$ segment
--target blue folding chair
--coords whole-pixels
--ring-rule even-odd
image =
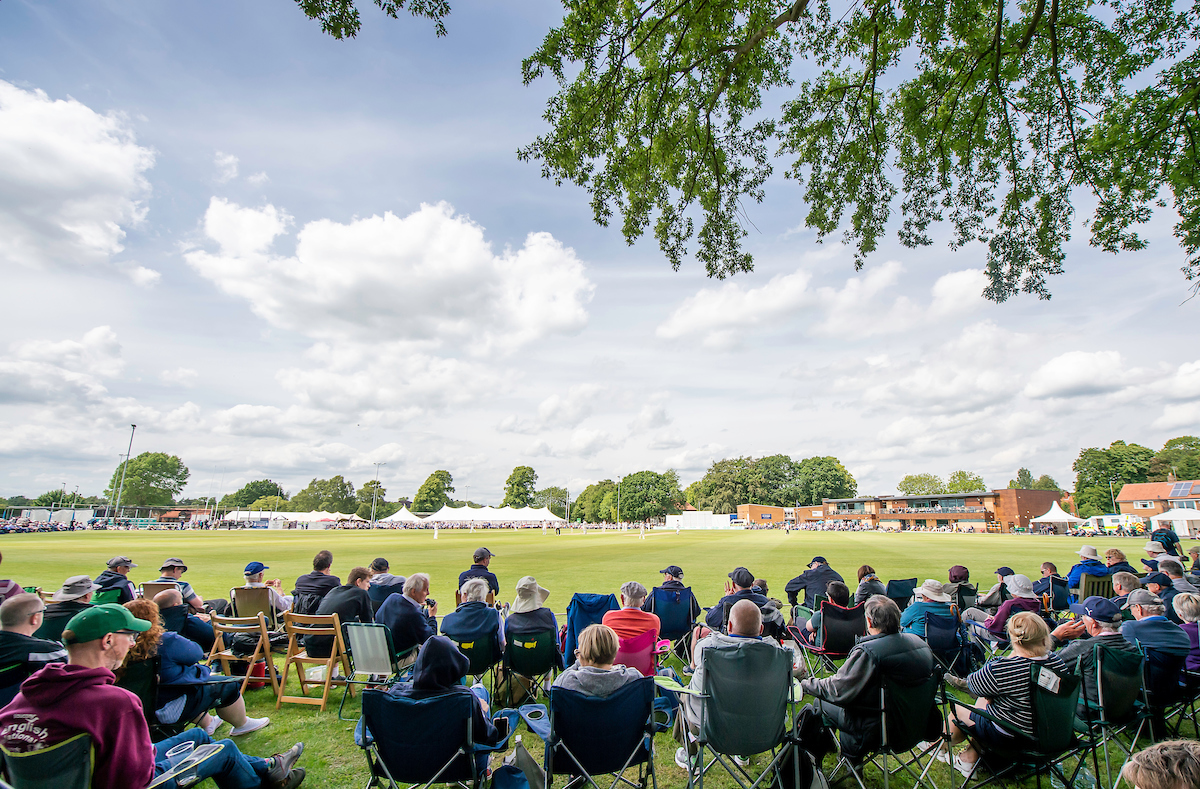
[[[972,653],[969,640],[963,632],[961,621],[953,614],[941,614],[930,612],[925,615],[925,640],[937,661],[945,672],[963,678],[973,671],[975,667],[971,658]]]
[[[550,789],[555,774],[565,774],[584,781],[596,789],[601,789],[594,776],[607,774],[614,777],[609,789],[615,789],[619,784],[642,787],[658,787],[654,764],[654,720],[655,682],[648,677],[627,684],[608,697],[596,697],[559,687],[552,688],[549,697],[549,714],[544,705],[524,705],[519,711],[530,730],[542,738],[545,744],[544,766],[546,782],[544,789]],[[633,767],[639,768],[637,783],[625,777],[625,773]]]
[[[477,765],[477,755],[504,749],[511,733],[494,746],[475,744],[472,721],[476,697],[467,693],[457,693],[417,699],[368,688],[361,693],[362,716],[355,730],[355,742],[363,751],[368,764],[370,777],[366,787],[383,787],[399,789],[399,784],[419,785],[423,789],[434,784],[455,784],[461,787],[479,789],[487,775]]]
[[[700,609],[690,587],[677,590],[657,587],[652,590],[649,610],[658,616],[660,621],[660,636],[673,642],[690,635],[695,621],[694,611]]]
[[[619,602],[614,594],[575,593],[567,606],[567,631],[564,652],[565,665],[569,665],[573,662],[579,634],[588,626],[602,623],[604,614],[611,610],[619,610]]]

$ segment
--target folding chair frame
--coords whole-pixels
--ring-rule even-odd
[[[180,589],[180,584],[176,582],[144,582],[139,585],[138,590],[142,598],[151,600],[160,592],[172,589]]]
[[[402,669],[399,665],[400,660],[417,650],[417,645],[412,646],[402,654],[397,653],[392,642],[390,630],[384,625],[377,623],[348,623],[345,627],[347,635],[357,628],[363,628],[382,629],[384,633],[391,666],[391,674],[382,682],[374,682],[370,680],[357,680],[353,678],[361,673],[355,663],[352,649],[347,649],[351,661],[352,669],[345,679],[342,699],[339,705],[338,716],[339,720],[354,720],[343,717],[344,706],[352,685],[362,685],[368,687],[390,687],[400,680],[402,676],[412,670],[412,662]]]
[[[215,638],[214,644],[207,657],[206,661],[210,668],[214,660],[220,661],[223,674],[230,676],[229,663],[248,661],[246,676],[242,681],[240,692],[244,695],[251,678],[251,668],[261,659],[265,661],[265,674],[269,679],[276,697],[280,696],[282,685],[271,657],[270,640],[265,618],[261,612],[255,617],[225,617],[213,614],[210,622],[214,630]],[[224,643],[224,634],[235,635],[239,634],[257,636],[258,641],[252,654],[247,658],[236,656]]]
[[[538,689],[548,685],[548,681],[552,679],[561,669],[561,655],[558,655],[558,660],[546,671],[531,676],[514,669],[511,663],[511,655],[516,653],[512,651],[529,640],[529,636],[509,636],[505,648],[501,663],[505,674],[522,678],[530,683],[530,689],[524,695],[519,703],[514,699],[511,706],[515,707],[529,700],[536,701]],[[555,653],[557,654],[557,640],[558,634],[551,631],[530,634],[535,637],[548,634],[555,646]]]
[[[323,712],[326,708],[331,687],[334,683],[333,673],[339,662],[345,675],[337,684],[344,682],[351,676],[350,661],[346,651],[339,618],[336,613],[325,615],[304,615],[286,612],[284,618],[284,631],[289,635],[288,647],[276,705],[278,710],[283,702],[317,705]],[[299,638],[313,635],[333,637],[329,658],[311,657],[299,644]],[[286,695],[286,687],[289,670],[292,665],[297,666],[297,676],[301,690],[301,696]],[[309,682],[304,674],[306,665],[324,666],[325,677],[323,682]],[[323,688],[321,698],[307,696],[310,685]],[[352,686],[349,692],[354,695]]]
[[[1120,723],[1108,720],[1103,679],[1104,649],[1095,648],[1095,670],[1097,681],[1097,700],[1087,699],[1087,687],[1081,687],[1088,713],[1088,719],[1083,721],[1087,725],[1094,768],[1098,779],[1100,768],[1098,750],[1103,752],[1106,782],[1115,789],[1119,783],[1122,770],[1136,749],[1136,744],[1147,729],[1150,720],[1144,682],[1144,656],[1141,661],[1138,674],[1141,679],[1139,694],[1141,698],[1129,720]],[[1117,770],[1117,777],[1114,782],[1108,746],[1110,742],[1116,744],[1126,756]],[[1096,719],[1091,716],[1092,712],[1097,713]]]
[[[831,601],[823,600],[820,607],[822,614],[822,634],[823,640],[820,645],[813,645],[802,639],[797,628],[791,625],[787,631],[801,648],[810,676],[819,677],[822,671],[827,674],[835,674],[839,667],[837,661],[845,659],[854,645],[852,641],[844,651],[830,651],[827,647],[830,631],[825,626],[826,608],[835,608],[847,611],[864,610],[865,602],[854,606],[839,606]],[[864,613],[863,622],[863,635],[866,635],[866,622]]]
[[[640,749],[636,748],[627,758],[619,772],[607,774],[615,778],[607,789],[617,789],[618,785],[625,785],[645,789],[648,776],[653,789],[657,789],[657,777],[654,764],[655,755],[654,738],[655,730],[653,704],[646,723],[643,741],[648,752],[646,760],[638,763],[638,782],[635,783],[624,777],[624,773],[630,768]],[[595,789],[602,789],[591,774],[584,767],[577,756],[556,735],[554,704],[549,704],[550,739],[545,742],[544,759],[545,784],[543,789],[551,789],[554,774],[552,770],[556,753],[562,753],[569,757],[580,772],[572,781],[571,786],[575,785],[579,778],[583,778]]]
[[[267,587],[234,587],[229,590],[229,598],[234,617],[252,617],[261,612],[267,621],[268,630],[276,631],[280,628],[279,615],[271,601],[271,590]],[[237,600],[239,594],[244,596],[240,604]]]

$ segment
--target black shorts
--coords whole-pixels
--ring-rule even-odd
[[[958,725],[984,746],[1011,746],[1016,742],[1016,738],[992,721],[981,715],[975,710],[971,710],[969,725],[959,721]]]
[[[236,702],[240,696],[240,682],[221,682],[189,686],[185,694],[187,698],[183,711],[180,716],[179,721],[193,721],[205,712],[215,709],[226,707]]]

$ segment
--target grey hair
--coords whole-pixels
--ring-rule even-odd
[[[1152,616],[1165,615],[1165,605],[1159,604],[1140,604],[1139,606],[1146,616]]]
[[[867,600],[865,607],[866,617],[875,628],[886,634],[895,634],[899,632],[901,615],[898,605],[894,601],[883,595],[874,595]]]
[[[410,595],[415,592],[422,591],[428,591],[430,587],[430,578],[428,574],[424,573],[414,573],[406,579],[403,588],[404,594]]]
[[[1200,595],[1188,592],[1175,595],[1172,601],[1172,604],[1175,611],[1184,622],[1193,623],[1200,621]]]
[[[487,581],[481,578],[471,578],[464,583],[460,590],[462,602],[485,602],[489,587]]]
[[[1172,577],[1182,577],[1183,573],[1183,567],[1181,563],[1173,559],[1159,559],[1158,570]]]
[[[636,581],[628,581],[621,586],[620,590],[627,604],[632,604],[644,601],[648,594],[647,589],[640,583]]]

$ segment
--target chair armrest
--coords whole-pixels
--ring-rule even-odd
[[[654,649],[653,654],[658,655],[665,654],[670,651],[671,644],[670,640],[663,639],[657,642]]]
[[[654,676],[653,679],[656,685],[661,688],[676,693],[682,693],[697,697],[702,697],[705,695],[701,692],[682,685],[675,678],[660,676]]]
[[[1015,738],[1023,739],[1028,741],[1030,738],[1013,728],[1012,725],[991,714],[985,709],[976,708],[961,701],[955,698],[951,698],[949,704],[965,708],[1002,728],[1006,732],[1010,734]]]

